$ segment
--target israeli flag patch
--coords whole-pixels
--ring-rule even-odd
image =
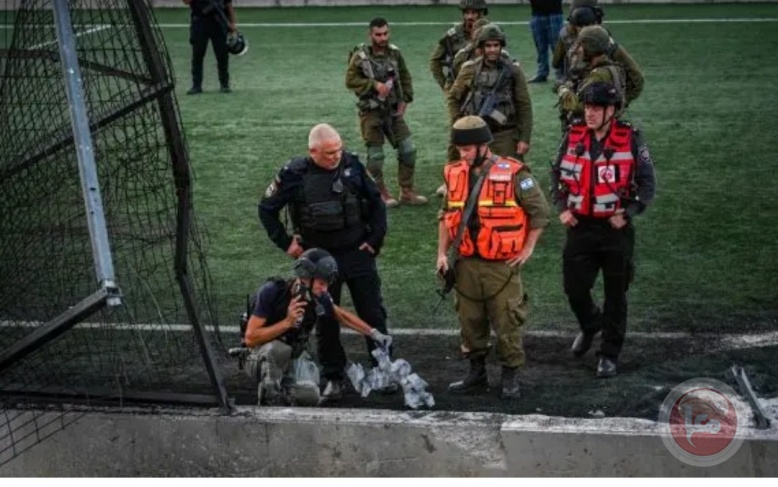
[[[521,181],[520,182],[520,186],[522,190],[529,190],[535,186],[534,180],[532,178],[528,178]]]

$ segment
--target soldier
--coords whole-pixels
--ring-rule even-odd
[[[488,14],[488,8],[485,0],[460,0],[459,7],[462,12],[462,22],[449,29],[439,41],[429,60],[430,71],[438,84],[445,93],[452,84],[456,76],[452,69],[453,60],[457,52],[473,39],[474,23]]]
[[[344,152],[340,135],[328,124],[320,124],[310,129],[308,157],[293,158],[283,167],[267,189],[259,205],[259,217],[270,239],[291,257],[298,258],[305,249],[316,247],[327,251],[335,258],[339,270],[338,279],[329,286],[335,304],[340,304],[341,291],[344,283],[348,286],[352,301],[360,318],[383,333],[387,333],[386,314],[381,293],[381,282],[376,265],[376,258],[383,244],[387,228],[386,208],[374,183],[355,154]],[[340,394],[346,360],[345,353],[339,339],[340,329],[336,321],[326,317],[319,320],[317,331],[319,355],[328,384],[323,394],[326,398],[337,398]],[[280,219],[280,212],[288,207],[293,228],[291,236]],[[368,338],[367,343],[368,353],[375,348],[374,342]]]
[[[493,140],[489,148],[495,153],[504,157],[517,157],[521,159],[529,151],[532,128],[532,108],[525,76],[519,64],[503,58],[502,51],[506,44],[505,35],[498,26],[491,24],[482,28],[478,40],[478,47],[483,50],[483,55],[477,59],[464,63],[461,70],[447,95],[448,110],[451,124],[464,115],[481,115],[489,126]]]
[[[327,317],[355,330],[388,348],[392,338],[371,327],[352,313],[335,304],[327,288],[337,280],[338,268],[335,259],[325,250],[312,248],[299,255],[293,266],[295,279],[271,279],[264,283],[255,296],[252,312],[247,324],[243,343],[251,350],[247,362],[246,373],[250,378],[258,381],[259,404],[276,405],[286,403],[303,406],[315,406],[319,403],[318,368],[311,359],[307,349],[310,333],[318,320]]]
[[[229,55],[227,45],[227,38],[228,32],[233,33],[237,32],[235,11],[231,0],[181,0],[190,7],[191,20],[190,27],[190,43],[192,47],[191,72],[192,76],[192,85],[187,94],[194,95],[202,93],[203,69],[203,63],[209,39],[211,41],[216,59],[221,92],[230,93],[229,66]],[[219,12],[220,9],[225,13],[229,21],[228,25],[223,25],[222,16]]]
[[[580,92],[591,83],[600,81],[609,83],[615,86],[622,102],[616,116],[620,116],[626,104],[626,90],[624,69],[620,66],[611,61],[607,54],[609,42],[609,35],[603,27],[596,25],[582,28],[573,49],[574,53],[572,60],[574,64],[571,69],[582,72],[582,80],[577,85],[569,81],[559,87],[558,92],[560,109],[562,113],[563,127],[565,123],[569,123],[582,117],[584,113],[584,107],[576,92]]]
[[[383,175],[384,155],[383,146],[386,138],[397,151],[398,163],[398,182],[401,189],[400,202],[415,205],[427,204],[427,198],[416,193],[413,186],[416,158],[416,150],[412,140],[410,130],[403,117],[409,103],[413,101],[412,79],[399,48],[389,42],[390,35],[388,22],[382,18],[374,18],[369,25],[370,45],[362,44],[356,48],[351,56],[346,74],[346,85],[359,99],[358,103],[361,134],[367,148],[367,168],[377,185],[386,207],[396,207],[399,203],[388,191]]]
[[[520,269],[528,261],[543,230],[548,224],[548,207],[542,191],[527,167],[517,160],[494,155],[489,148],[492,138],[488,125],[478,116],[467,116],[458,120],[452,127],[452,139],[462,157],[460,161],[447,164],[444,169],[447,191],[439,216],[437,268],[439,276],[454,271],[457,314],[461,325],[462,349],[470,361],[470,371],[464,379],[448,386],[451,393],[472,393],[489,387],[485,364],[489,348],[490,324],[497,336],[496,347],[498,359],[502,366],[501,393],[503,398],[518,398],[520,393],[517,371],[525,362],[520,329],[527,317],[528,300],[520,278]],[[457,256],[450,270],[447,254],[450,246]]]
[[[596,334],[603,331],[596,377],[611,377],[617,374],[617,361],[626,335],[627,305],[626,293],[633,277],[634,218],[645,210],[654,198],[656,181],[651,156],[638,130],[615,117],[622,100],[615,86],[604,82],[594,82],[583,88],[582,97],[585,108],[585,121],[573,124],[563,139],[551,175],[551,194],[553,203],[559,212],[559,220],[568,228],[563,257],[564,289],[581,330],[571,350],[578,358],[588,351]],[[591,291],[600,268],[602,270],[605,301],[602,309],[593,302]]]
[[[489,24],[491,22],[486,18],[480,18],[473,25],[473,32],[472,39],[461,49],[455,54],[451,67],[453,75],[452,82],[453,82],[460,71],[463,64],[468,61],[476,58],[482,55],[482,51],[478,47],[477,40],[483,27]],[[503,54],[510,59],[509,53],[504,49]]]
[[[572,0],[568,22],[562,29],[560,33],[560,39],[554,51],[552,64],[555,69],[562,69],[563,75],[558,81],[558,85],[567,81],[577,82],[581,73],[569,73],[574,52],[573,46],[581,29],[587,26],[596,25],[601,25],[604,13],[598,4],[598,0]],[[610,37],[609,42],[608,55],[615,63],[620,65],[625,71],[625,80],[627,96],[629,103],[641,94],[644,84],[644,79],[640,67],[626,50]]]

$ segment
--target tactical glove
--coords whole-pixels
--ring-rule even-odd
[[[388,349],[392,343],[392,337],[388,335],[384,334],[377,330],[374,327],[371,331],[369,336],[375,341],[378,346],[384,349]]]

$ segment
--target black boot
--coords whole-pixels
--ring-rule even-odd
[[[520,387],[518,375],[518,367],[510,367],[502,366],[501,385],[501,399],[518,399],[520,396]]]
[[[486,356],[478,358],[470,359],[470,369],[467,376],[463,380],[451,383],[448,388],[448,392],[456,394],[467,394],[481,392],[488,390],[488,379],[485,366]]]

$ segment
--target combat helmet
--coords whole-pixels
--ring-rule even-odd
[[[248,42],[245,38],[242,33],[236,31],[228,34],[226,42],[227,51],[234,55],[241,56],[248,51]]]
[[[481,11],[484,16],[488,15],[488,9],[487,5],[486,0],[460,0],[459,5],[459,9],[463,11],[466,10],[472,10]]]
[[[597,25],[593,25],[582,28],[577,37],[576,43],[583,48],[585,58],[590,59],[594,56],[600,55],[608,52],[610,44],[610,36],[607,30],[601,26]]]
[[[617,110],[621,107],[622,101],[617,88],[611,83],[603,81],[597,81],[583,87],[579,96],[584,104],[603,106],[614,106]]]
[[[308,279],[319,278],[325,280],[330,284],[337,280],[338,274],[338,266],[333,256],[328,252],[322,249],[316,248],[311,248],[302,253],[297,259],[293,265],[293,270],[296,277],[303,279]]]
[[[489,144],[493,141],[493,137],[491,131],[485,121],[480,117],[473,115],[460,118],[453,124],[451,138],[454,145],[459,146]]]
[[[585,18],[587,19],[593,16],[597,24],[601,23],[604,16],[604,12],[598,4],[598,0],[572,0],[568,20],[571,24],[579,27],[593,24],[583,24],[579,25],[574,23],[574,19],[578,18],[581,19]]]
[[[506,45],[506,38],[504,33],[500,27],[496,24],[492,23],[482,27],[479,33],[477,40],[477,46],[482,48],[484,43],[491,40],[496,40],[500,42],[503,49]]]

